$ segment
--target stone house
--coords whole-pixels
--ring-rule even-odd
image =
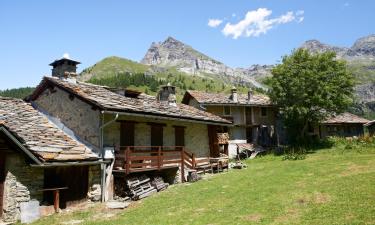
[[[22,205],[27,205],[33,202],[40,206],[36,210],[43,215],[54,203],[53,191],[48,189],[64,188],[60,192],[60,201],[59,208],[65,208],[88,199],[95,200],[100,200],[100,191],[95,193],[95,188],[100,186],[100,164],[103,163],[95,153],[89,148],[51,122],[46,116],[34,109],[30,104],[18,99],[0,97],[0,222],[12,223],[20,219],[22,214],[29,213],[22,210]]]
[[[311,135],[315,135],[321,138],[324,138],[329,136],[350,137],[356,136],[360,136],[364,135],[364,125],[369,122],[369,120],[347,112],[340,114],[329,118],[324,121],[317,127],[310,126],[309,131]]]
[[[276,144],[276,134],[275,130],[276,122],[277,109],[271,102],[267,96],[259,94],[255,94],[250,90],[247,95],[245,94],[238,94],[236,88],[234,87],[229,95],[222,93],[208,93],[200,91],[187,90],[183,98],[182,103],[192,106],[203,111],[209,112],[231,121],[233,122],[233,127],[223,127],[221,132],[229,132],[229,143],[228,152],[224,152],[232,156],[236,154],[237,144],[249,143],[267,146]]]
[[[374,136],[375,134],[375,120],[373,120],[365,124],[365,127],[367,127],[369,135],[372,136]]]
[[[122,90],[76,81],[74,78],[75,68],[69,71],[62,72],[61,68],[55,66],[52,71],[53,77],[44,77],[28,100],[35,108],[44,113],[52,120],[61,125],[74,135],[76,139],[88,146],[104,160],[115,158],[112,164],[102,167],[102,181],[103,201],[111,197],[112,170],[115,175],[127,175],[134,172],[151,171],[161,171],[168,168],[185,169],[180,165],[191,164],[196,164],[198,160],[208,159],[215,144],[216,133],[210,132],[211,127],[219,126],[221,127],[230,126],[232,122],[215,115],[184,104],[176,103],[175,87],[168,85],[162,87],[157,98],[132,90]],[[64,62],[68,59],[60,59]],[[63,62],[55,65],[63,65]]]

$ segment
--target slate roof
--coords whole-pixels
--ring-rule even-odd
[[[375,120],[371,120],[373,121],[369,121],[369,122],[364,125],[366,126],[373,126],[371,125],[375,124]],[[0,122],[1,124],[1,120]]]
[[[350,123],[355,124],[353,123],[360,124],[365,124],[369,122],[370,121],[366,119],[355,115],[347,112],[331,117],[321,123],[326,124],[335,124]]]
[[[165,102],[158,102],[155,97],[151,97],[142,93],[138,98],[126,97],[111,91],[109,87],[90,84],[82,82],[77,82],[75,83],[52,77],[45,77],[31,97],[32,100],[37,98],[38,93],[42,92],[47,85],[52,84],[57,86],[76,96],[80,97],[80,99],[90,103],[98,107],[103,110],[121,112],[127,112],[137,114],[145,114],[154,115],[162,117],[170,117],[178,119],[182,118],[183,119],[207,122],[225,124],[231,124],[231,122],[213,114],[206,112],[184,104],[177,104],[177,106],[172,106]]]
[[[51,122],[42,114],[36,110],[29,104],[19,99],[0,97],[0,125],[5,126],[7,130],[14,134],[17,139],[29,150],[42,161],[73,161],[94,160],[99,159],[97,155],[84,145],[70,137]]]
[[[188,90],[185,94],[183,102],[187,104],[186,99],[190,96],[196,100],[200,104],[207,105],[211,104],[212,105],[216,104],[225,105],[243,105],[266,106],[272,106],[272,104],[268,96],[259,94],[254,94],[249,102],[247,94],[238,94],[238,102],[234,102],[231,98],[231,94],[215,93],[210,93],[199,91]]]

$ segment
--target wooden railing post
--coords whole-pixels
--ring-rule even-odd
[[[159,146],[158,149],[158,158],[157,159],[158,163],[157,161],[158,169],[159,171],[161,167],[161,162],[162,164],[161,159],[161,146]]]
[[[185,151],[184,150],[184,146],[181,150],[181,182],[183,183],[185,180],[185,170],[184,172],[185,168],[183,167],[185,167],[184,158]]]
[[[192,153],[192,169],[195,169],[196,166],[195,155],[196,154]]]
[[[129,174],[130,173],[129,169],[130,171],[130,149],[128,145],[125,150],[125,166],[126,174]]]

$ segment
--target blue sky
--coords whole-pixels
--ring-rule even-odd
[[[196,49],[232,67],[246,67],[252,64],[268,64],[277,63],[283,55],[287,54],[307,40],[316,39],[329,44],[350,47],[357,38],[375,33],[375,1],[333,0],[318,1],[276,0],[263,0],[231,1],[227,0],[145,1],[140,0],[134,1],[95,0],[87,1],[34,1],[0,0],[0,89],[37,85],[43,75],[50,74],[49,63],[67,53],[74,59],[81,61],[80,70],[91,65],[105,57],[115,55],[139,61],[143,56],[153,41],[163,41],[167,36],[172,36],[192,46]],[[207,26],[210,19],[215,19],[214,25],[221,24],[216,27]]]

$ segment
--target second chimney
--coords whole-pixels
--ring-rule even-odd
[[[233,102],[238,102],[238,96],[237,89],[234,85],[231,90],[231,98]]]
[[[176,87],[171,85],[169,82],[167,85],[161,87],[161,89],[158,94],[157,97],[158,100],[162,102],[168,102],[168,104],[173,106],[177,106],[176,93]]]
[[[252,89],[249,89],[248,92],[248,99],[246,100],[251,101],[253,97],[253,93],[254,94]]]

